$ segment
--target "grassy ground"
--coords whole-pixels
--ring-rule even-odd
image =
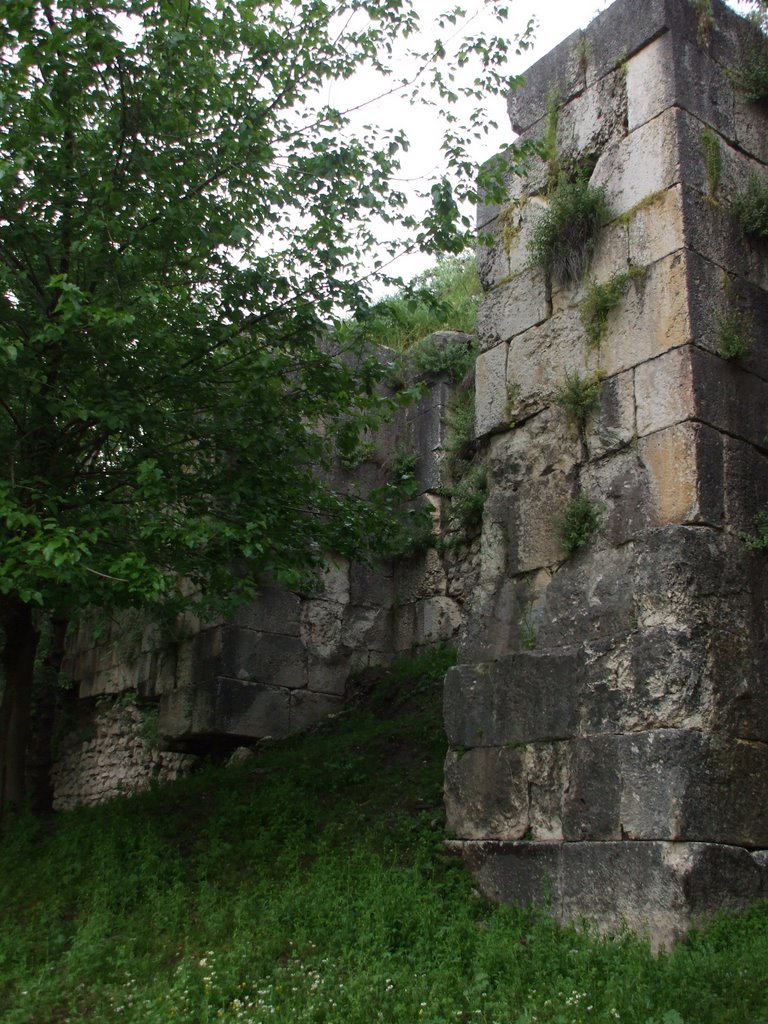
[[[491,905],[477,895],[459,862],[443,853],[441,786],[444,743],[440,722],[440,683],[446,657],[437,655],[415,664],[401,664],[360,706],[312,735],[265,749],[252,762],[237,768],[209,768],[194,777],[156,792],[40,822],[17,821],[0,842],[0,1021],[4,1024],[64,1024],[70,1022],[278,1022],[282,1024],[436,1024],[544,1024],[623,1021],[629,1024],[768,1023],[768,909],[760,907],[736,919],[723,919],[664,957],[653,959],[644,943],[625,936],[607,941],[555,927],[544,915]]]

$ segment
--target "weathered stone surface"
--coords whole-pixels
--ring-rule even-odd
[[[266,584],[261,587],[259,597],[253,602],[238,609],[235,613],[232,620],[234,624],[253,629],[259,629],[267,632],[293,636],[299,636],[300,606],[300,598],[282,585]]]
[[[558,571],[532,611],[532,621],[539,648],[579,644],[591,639],[629,632],[634,627],[636,612],[633,599],[632,577],[636,553],[634,545],[630,543],[619,548],[596,551],[585,550],[579,557],[568,560]]]
[[[445,680],[444,709],[446,731],[450,745],[473,747],[499,747],[509,743],[529,743],[537,741],[562,739],[574,735],[578,721],[578,706],[583,678],[583,657],[577,647],[555,651],[522,651],[488,663],[471,666],[457,666],[449,670]]]
[[[601,381],[599,403],[595,412],[589,417],[585,438],[590,459],[594,460],[627,447],[636,436],[636,411],[634,377],[634,371],[630,370]]]
[[[681,107],[711,126],[731,140],[736,138],[733,83],[721,66],[699,47],[680,38],[678,34],[667,33],[652,42],[628,61],[626,67],[629,116],[629,129],[633,130],[656,117],[674,104]]]
[[[307,685],[307,645],[299,638],[266,633],[234,626],[226,626],[222,632],[222,644],[218,672],[231,678],[290,688],[300,688]]]
[[[735,360],[738,366],[764,380],[768,378],[768,346],[762,343],[760,325],[768,321],[768,293],[749,282],[727,273],[719,266],[695,253],[691,253],[688,261],[692,340],[700,347],[716,355],[721,355],[721,333],[724,322],[735,319],[748,349]]]
[[[557,130],[557,148],[561,158],[577,160],[599,154],[612,140],[625,136],[627,129],[627,82],[625,72],[621,69],[609,73],[595,81],[581,93],[575,96],[559,110]]]
[[[655,525],[648,471],[639,452],[633,448],[626,448],[610,454],[598,461],[592,463],[581,473],[580,486],[583,492],[591,497],[600,512],[599,543],[618,546],[640,534],[651,525]],[[592,543],[599,542],[597,536]]]
[[[578,450],[577,436],[558,407],[532,418],[515,431],[500,436],[491,443],[488,465],[490,485],[484,519],[487,524],[500,524],[506,541],[506,567],[511,575],[554,564],[562,560],[563,554],[557,523],[571,498]]]
[[[523,86],[512,90],[507,97],[507,109],[513,131],[520,135],[546,116],[550,96],[554,88],[557,92],[560,102],[566,102],[583,90],[586,84],[586,69],[578,51],[582,32],[575,32],[542,59],[530,67],[525,73]]]
[[[489,210],[486,218],[479,227],[482,243],[478,248],[478,273],[484,288],[490,290],[522,274],[528,269],[530,258],[528,247],[536,226],[547,209],[547,203],[541,196],[518,195],[506,204]]]
[[[394,575],[394,589],[399,604],[409,604],[424,598],[445,594],[447,589],[447,577],[443,561],[435,548],[429,548],[411,559],[399,561],[395,566]]]
[[[507,364],[507,393],[509,401],[509,414],[512,421],[524,419],[553,403],[566,384],[569,377],[587,377],[597,372],[600,363],[598,350],[589,346],[578,309],[564,309],[561,313],[515,337],[510,343]]]
[[[683,205],[683,186],[677,185],[653,195],[647,203],[641,203],[632,213],[627,215],[628,245],[628,260],[636,266],[645,267],[685,248]]]
[[[765,110],[763,104],[748,100],[738,88],[735,91],[734,115],[735,123],[735,136],[738,146],[747,153],[763,163],[768,163],[768,128]],[[748,43],[744,51],[748,60],[749,54]],[[762,45],[762,40],[758,40],[758,45]]]
[[[722,435],[699,423],[685,422],[668,427],[641,439],[638,446],[639,454],[648,473],[650,489],[649,526],[658,526],[670,523],[703,523],[714,525],[722,525],[725,506],[725,489]]]
[[[476,363],[475,374],[475,437],[480,438],[508,425],[509,403],[507,397],[507,356],[509,347],[507,343],[502,343],[479,355]]]
[[[627,136],[614,142],[605,149],[598,160],[591,182],[595,187],[604,186],[610,207],[615,215],[626,214],[647,198],[667,189],[681,181],[679,157],[680,144],[679,140],[681,112],[672,108],[653,120],[639,127]],[[647,154],[654,154],[650,160]]]
[[[690,316],[686,289],[687,259],[685,253],[679,252],[662,259],[651,265],[645,278],[630,284],[618,307],[608,314],[605,333],[599,345],[599,368],[609,376],[637,366],[669,350],[686,344],[691,338]]]
[[[672,945],[692,927],[725,910],[738,911],[768,893],[768,872],[743,848],[705,843],[632,842],[534,843],[453,843],[453,848],[462,853],[473,871],[483,892],[489,897],[507,903],[545,902],[560,922],[588,920],[605,932],[627,927],[648,938],[654,949]]]
[[[485,295],[478,310],[477,323],[478,340],[481,350],[486,351],[544,321],[550,316],[550,305],[546,279],[543,271],[537,268],[530,268],[499,284]]]
[[[527,781],[523,771],[523,757],[520,749],[490,747],[463,752],[449,751],[445,763],[446,826],[449,831],[463,838],[518,839],[524,836],[529,826]]]
[[[692,188],[683,188],[683,205],[687,244],[701,255],[729,272],[764,290],[768,289],[768,262],[765,258],[765,248],[762,243],[746,238],[727,204],[713,205],[707,196]],[[757,176],[765,183],[768,179],[768,172],[763,168],[756,168]]]

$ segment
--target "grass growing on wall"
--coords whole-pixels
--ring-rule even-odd
[[[760,1024],[768,1013],[768,910],[761,906],[736,919],[723,919],[667,956],[654,959],[645,945],[629,937],[603,940],[556,926],[540,913],[491,905],[479,896],[459,860],[444,853],[441,802],[442,766],[441,681],[452,654],[440,649],[417,660],[401,659],[358,708],[309,736],[268,747],[251,762],[233,769],[210,769],[166,789],[42,822],[20,821],[0,842],[0,1016],[1,1024],[237,1024],[470,1024],[746,1024]]]
[[[419,275],[398,293],[375,304],[365,315],[362,324],[367,340],[401,351],[408,350],[434,331],[445,330],[474,333],[478,306],[482,292],[474,256],[445,257],[433,268]]]

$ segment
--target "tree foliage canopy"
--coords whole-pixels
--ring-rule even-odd
[[[376,390],[377,366],[355,347],[355,331],[340,319],[367,304],[371,269],[384,266],[403,243],[429,251],[461,249],[469,227],[457,204],[475,188],[466,142],[486,130],[488,95],[507,88],[503,65],[509,44],[505,36],[456,35],[457,9],[439,20],[457,38],[452,53],[440,37],[410,57],[408,74],[398,77],[390,64],[401,40],[414,36],[419,19],[410,0],[5,0],[0,18],[0,632],[4,637],[0,718],[0,804],[7,793],[9,736],[23,732],[39,614],[70,615],[85,605],[171,607],[248,595],[264,573],[291,581],[312,568],[323,551],[361,552],[392,528],[386,495],[376,502],[333,486],[332,461],[355,450],[360,430],[375,423],[388,405]],[[352,115],[325,102],[332,82],[351,79],[364,67],[378,75],[382,92],[399,92],[447,111],[444,153],[448,176],[433,182],[427,216],[416,220],[395,177],[408,140],[402,130],[352,125]],[[466,124],[449,111],[461,95],[476,100]],[[503,2],[489,0],[500,21],[507,17]]]
[[[315,470],[329,464],[329,442],[351,444],[351,423],[377,416],[373,368],[364,360],[339,359],[339,344],[318,345],[335,316],[366,301],[360,254],[376,247],[378,226],[398,221],[424,248],[461,247],[462,230],[451,185],[438,183],[428,221],[417,226],[392,179],[407,140],[401,131],[368,128],[354,135],[347,115],[318,101],[324,85],[368,65],[381,72],[397,38],[414,32],[418,17],[407,3],[222,0],[102,0],[69,4],[8,0],[2,28],[0,163],[0,443],[1,593],[46,606],[165,600],[178,595],[181,576],[207,592],[232,589],[231,559],[258,571],[293,574],[311,564],[319,550],[358,547],[372,528],[371,508],[335,493]],[[469,90],[502,87],[497,66],[506,45],[500,39],[465,43],[458,64],[474,53],[485,72]],[[416,65],[445,98],[448,76],[437,60],[441,42]],[[452,164],[465,172],[466,156],[454,125],[448,145]]]

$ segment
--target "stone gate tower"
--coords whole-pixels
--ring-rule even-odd
[[[548,165],[535,162],[527,177],[510,179],[508,203],[480,210],[480,227],[494,238],[479,254],[484,288],[477,370],[476,433],[488,446],[489,494],[483,522],[481,580],[473,595],[458,661],[446,680],[445,717],[451,747],[445,768],[448,823],[486,893],[503,900],[548,900],[559,918],[582,917],[650,932],[656,944],[670,941],[703,914],[768,895],[768,563],[742,542],[768,495],[768,247],[745,236],[734,213],[734,199],[755,178],[768,186],[768,108],[745,98],[737,71],[759,43],[749,26],[717,0],[711,6],[680,0],[618,0],[582,33],[576,33],[532,68],[508,101],[512,126],[524,138],[556,137],[558,166],[579,167],[605,189],[613,219],[601,232],[585,279],[563,287],[529,264],[528,239],[547,207]],[[601,524],[588,543],[567,555],[562,526],[575,500]],[[583,302],[590,282],[615,285],[618,301],[588,338]],[[569,419],[566,387],[600,393],[583,427]]]

